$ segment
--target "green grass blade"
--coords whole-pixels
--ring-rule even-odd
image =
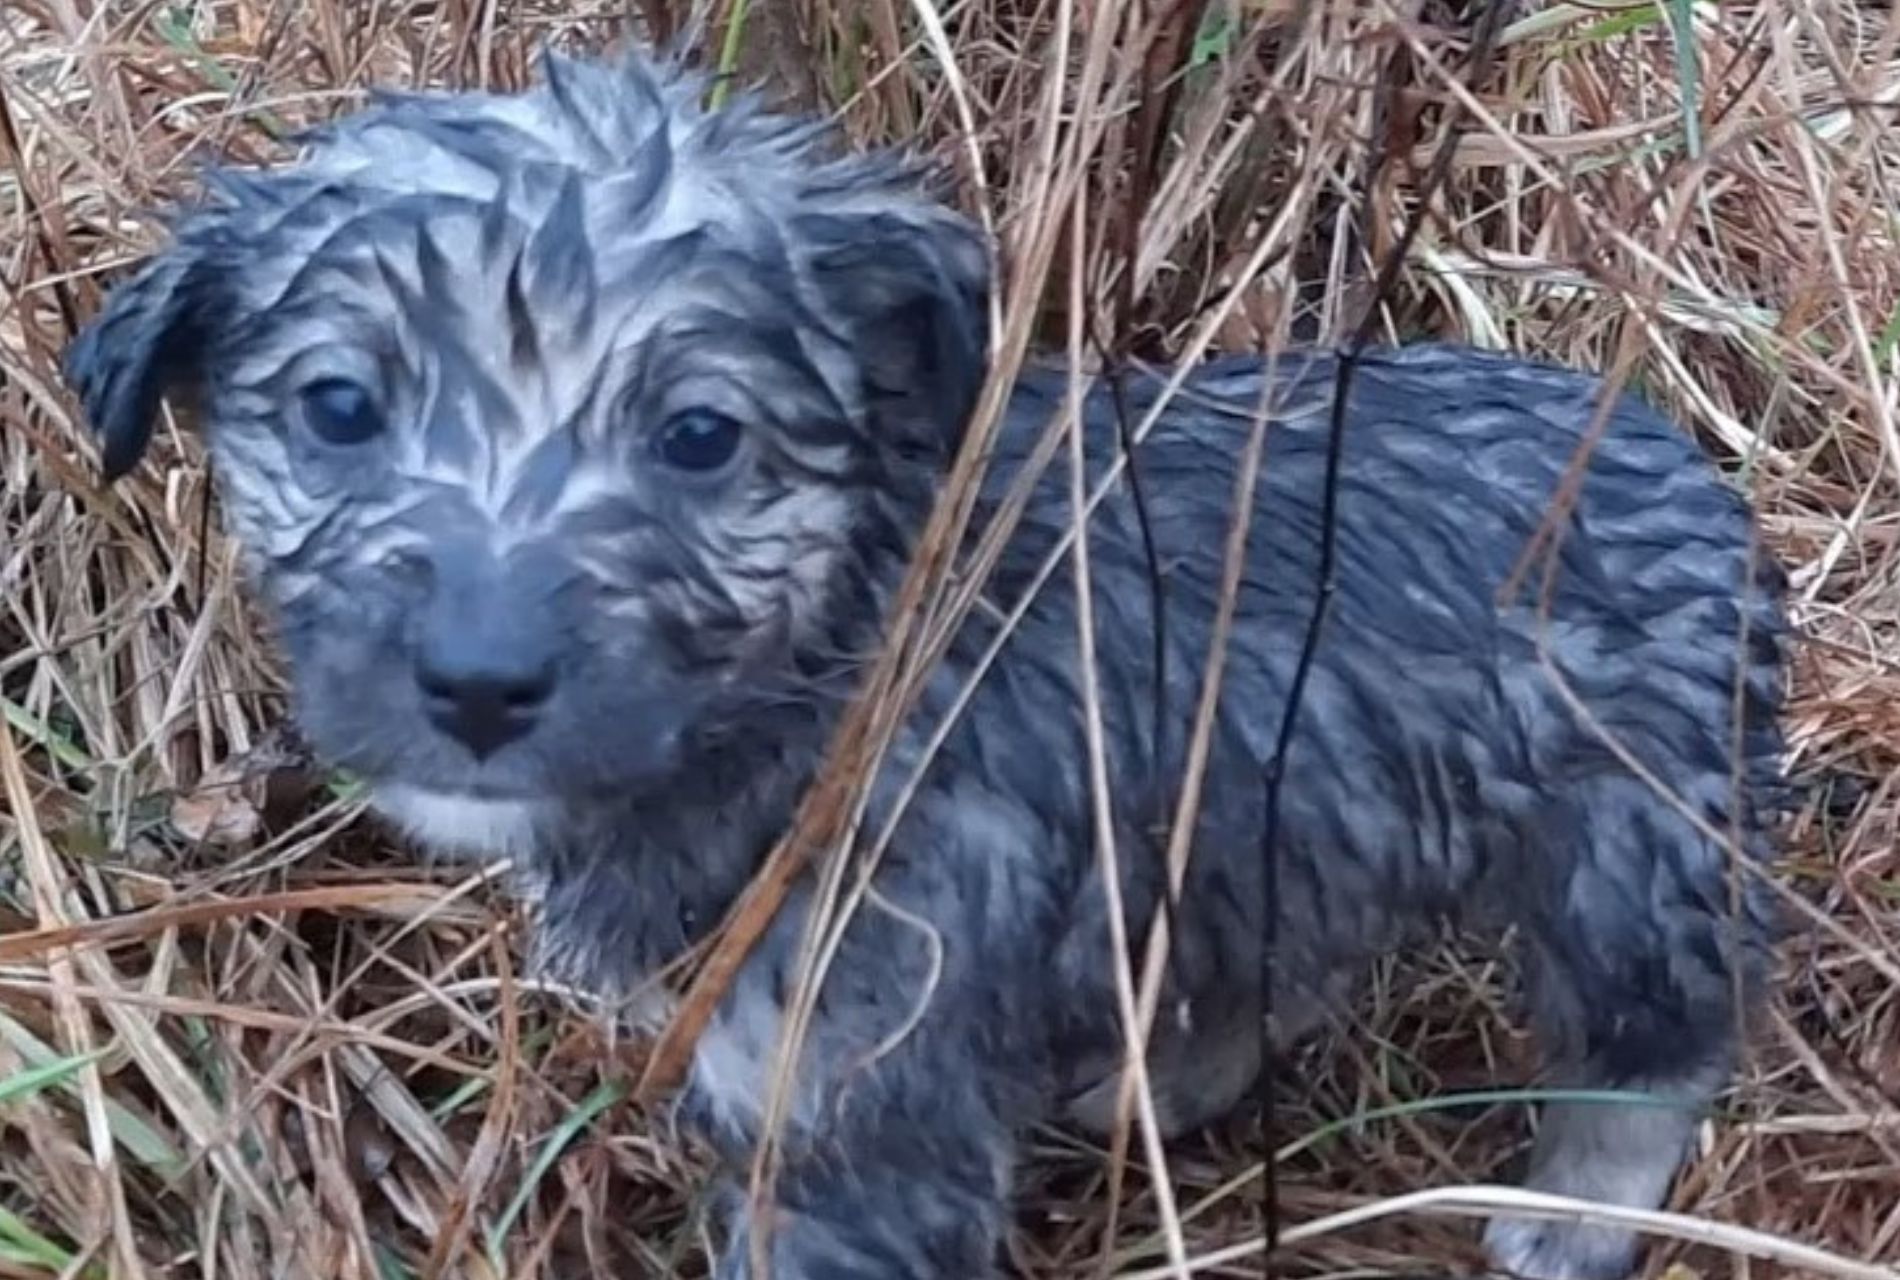
[[[1680,1102],[1640,1092],[1599,1090],[1523,1089],[1502,1089],[1446,1094],[1360,1111],[1320,1125],[1283,1146],[1277,1154],[1277,1160],[1283,1161],[1340,1133],[1356,1130],[1377,1121],[1469,1106],[1505,1103],[1562,1103],[1596,1105],[1632,1105],[1665,1108],[1682,1106]]]
[[[0,1206],[0,1257],[19,1264],[42,1266],[63,1273],[72,1266],[74,1259],[71,1252],[37,1231],[9,1210]]]
[[[730,91],[730,85],[736,70],[748,8],[748,0],[733,0],[730,17],[725,32],[718,63],[718,74],[710,92],[710,108],[715,110],[722,106]]]
[[[85,1054],[72,1056],[41,1064],[0,1079],[0,1106],[21,1098],[34,1096],[70,1078],[86,1066],[102,1059],[105,1051],[100,1050]]]
[[[46,750],[63,766],[76,772],[91,772],[96,766],[94,760],[69,737],[48,724],[29,714],[26,709],[9,699],[0,698],[0,714],[14,730]]]
[[[591,1120],[629,1095],[630,1089],[624,1082],[604,1082],[590,1092],[552,1132],[490,1234],[489,1251],[490,1261],[497,1271],[504,1272],[502,1246],[510,1230],[525,1208],[527,1201],[562,1152]]]
[[[1687,152],[1691,160],[1699,159],[1702,153],[1700,126],[1699,64],[1694,34],[1694,0],[1666,0],[1666,11],[1674,44]]]
[[[235,97],[239,86],[236,78],[201,47],[190,31],[187,18],[175,7],[170,7],[153,19],[154,26],[163,40],[194,64],[206,80],[219,89]],[[252,109],[243,114],[275,139],[283,140],[290,132],[285,123],[268,110]]]
[[[1643,29],[1663,20],[1664,15],[1656,5],[1647,4],[1634,7],[1592,24],[1579,33],[1577,38],[1582,42],[1600,42]]]
[[[114,1139],[139,1164],[168,1180],[184,1171],[188,1164],[184,1155],[153,1127],[119,1102],[108,1096],[105,1101],[107,1125]],[[21,1024],[0,1012],[0,1039],[33,1069],[42,1070],[60,1061],[55,1051]],[[68,1075],[51,1079],[50,1084],[69,1094],[76,1094],[76,1086]]]

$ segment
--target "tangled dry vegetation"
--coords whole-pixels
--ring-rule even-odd
[[[279,732],[281,677],[244,601],[194,441],[176,430],[129,484],[103,493],[54,359],[106,280],[159,234],[133,212],[186,191],[198,149],[255,162],[283,153],[286,130],[352,104],[364,84],[520,84],[540,43],[596,47],[636,27],[692,31],[705,56],[841,118],[858,141],[919,139],[951,165],[1009,250],[1003,375],[1028,341],[1061,344],[1074,322],[1117,353],[1168,357],[1345,333],[1357,324],[1448,128],[1466,129],[1378,320],[1382,338],[1434,333],[1626,372],[1709,443],[1759,496],[1773,548],[1791,565],[1806,647],[1796,674],[1793,772],[1807,788],[1782,871],[1824,922],[1794,942],[1751,1068],[1670,1207],[1713,1239],[1669,1243],[1652,1261],[1709,1276],[1795,1274],[1799,1267],[1739,1261],[1720,1227],[1752,1226],[1862,1265],[1900,1260],[1900,463],[1894,103],[1900,100],[1900,13],[1848,0],[1565,4],[1514,8],[1474,88],[1470,17],[1408,0],[952,0],[756,0],[689,14],[676,1],[214,0],[172,4],[10,0],[0,11],[0,1089],[0,1276],[382,1277],[702,1274],[701,1158],[628,1088],[649,1047],[608,1041],[564,993],[537,990],[515,967],[519,919],[505,895],[467,868],[421,868],[390,846]],[[1470,1221],[1396,1196],[1503,1177],[1523,1116],[1509,1098],[1434,1110],[1432,1101],[1522,1077],[1502,967],[1450,950],[1388,967],[1351,1021],[1289,1065],[1274,1124],[1285,1275],[1455,1270],[1475,1261]],[[1040,1135],[1012,1248],[1021,1275],[1162,1274],[1164,1225],[1178,1230],[1201,1274],[1259,1272],[1263,1129],[1245,1116],[1170,1151],[1171,1212],[1138,1157],[1116,1183],[1099,1152],[1059,1132]]]

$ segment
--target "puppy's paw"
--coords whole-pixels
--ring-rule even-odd
[[[1697,1110],[1687,1106],[1600,1104],[1556,1104],[1545,1110],[1525,1183],[1527,1189],[1597,1204],[1649,1210],[1660,1206],[1693,1137]],[[1494,1269],[1527,1280],[1626,1280],[1636,1271],[1642,1242],[1637,1232],[1600,1222],[1497,1217],[1486,1230],[1485,1240]]]
[[[1575,1222],[1500,1218],[1492,1220],[1483,1238],[1492,1267],[1498,1274],[1529,1280],[1627,1280],[1636,1270],[1638,1242],[1635,1232]]]

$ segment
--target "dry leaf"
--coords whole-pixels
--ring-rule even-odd
[[[220,763],[199,780],[195,787],[173,800],[170,815],[173,826],[189,840],[227,847],[246,845],[255,839],[264,827],[267,814],[278,811],[309,793],[308,757],[284,734],[272,734],[262,739],[252,751]]]
[[[262,827],[261,790],[258,780],[246,778],[240,765],[227,761],[206,775],[197,789],[176,798],[171,807],[170,817],[174,827],[189,840],[223,846],[241,846],[251,842]]]

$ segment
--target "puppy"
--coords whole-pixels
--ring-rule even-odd
[[[224,172],[72,346],[67,369],[115,478],[141,458],[162,394],[194,390],[233,532],[289,657],[297,722],[324,757],[368,780],[380,811],[427,848],[516,859],[541,913],[538,963],[606,995],[625,992],[717,922],[787,823],[880,629],[986,372],[987,245],[897,157],[834,154],[821,127],[744,101],[710,112],[699,75],[637,54],[606,64],[551,59],[529,93],[390,96],[312,136],[300,162],[269,173]],[[1556,576],[1499,600],[1590,424],[1601,388],[1591,377],[1495,354],[1433,344],[1367,355],[1350,387],[1338,497],[1336,590],[1285,769],[1276,843],[1264,850],[1265,776],[1315,592],[1335,356],[1323,350],[1207,362],[1161,414],[1138,454],[1166,613],[1158,664],[1147,544],[1127,488],[1113,488],[1088,532],[1119,889],[1137,940],[1166,887],[1156,831],[1176,796],[1217,602],[1235,468],[1262,397],[1272,413],[1204,793],[1150,1063],[1161,1122],[1173,1134],[1215,1118],[1243,1098],[1262,1065],[1266,866],[1279,873],[1274,1035],[1298,1037],[1366,960],[1444,919],[1517,932],[1551,1079],[1567,1087],[1648,1092],[1655,1103],[1547,1107],[1529,1160],[1529,1186],[1631,1206],[1658,1205],[1731,1061],[1769,950],[1772,916],[1754,875],[1731,911],[1731,830],[1750,859],[1770,853],[1786,634],[1778,573],[1753,555],[1746,507],[1684,434],[1633,398],[1618,399],[1562,528]],[[1075,595],[1065,573],[1037,584],[1072,525],[1066,466],[1037,480],[1016,532],[874,785],[868,830],[881,828],[921,766],[876,885],[838,949],[802,1058],[769,1245],[773,1275],[801,1280],[993,1275],[1020,1134],[1041,1118],[1107,1124],[1122,1052],[1086,762]],[[698,1049],[686,1102],[691,1119],[736,1164],[751,1154],[811,889],[803,884],[747,963]],[[1545,1280],[1613,1280],[1635,1263],[1630,1233],[1570,1222],[1498,1221],[1486,1239],[1499,1268]],[[1061,403],[1067,375],[1044,369],[1014,389],[977,519],[995,508]],[[1092,478],[1117,456],[1112,400],[1098,390],[1081,409]],[[1024,613],[933,758],[925,748],[1016,608]],[[736,1197],[721,1275],[749,1275],[747,1221]],[[1130,413],[1146,415],[1161,380],[1129,385]]]

